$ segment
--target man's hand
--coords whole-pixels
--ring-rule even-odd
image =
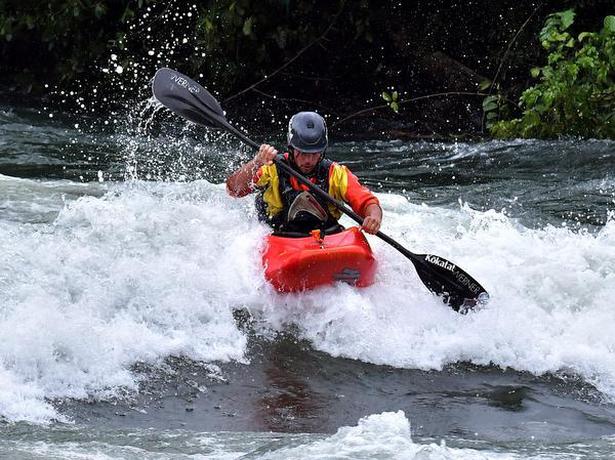
[[[276,149],[272,146],[268,144],[262,144],[259,149],[253,160],[255,165],[257,168],[265,164],[269,165],[273,163],[273,161],[278,153]]]
[[[375,204],[372,204],[367,207],[365,216],[363,221],[362,228],[364,231],[370,234],[375,234],[379,231],[382,219],[382,211],[379,205]]]
[[[272,163],[277,154],[277,150],[270,145],[266,144],[262,144],[254,158],[230,175],[226,182],[227,186],[227,190],[230,195],[234,197],[241,197],[249,194],[252,190],[252,181],[257,170],[263,165]]]

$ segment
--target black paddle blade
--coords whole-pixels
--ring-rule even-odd
[[[451,262],[438,256],[429,254],[415,255],[416,259],[414,264],[419,277],[428,288],[437,295],[442,296],[444,302],[448,304],[456,311],[462,313],[466,313],[471,310],[478,304],[484,304],[488,301],[489,296],[485,289],[474,279],[467,273]]]
[[[215,128],[224,128],[226,121],[224,112],[216,99],[202,86],[183,74],[168,68],[161,68],[156,72],[152,84],[153,96],[162,104],[173,112],[197,124]]]

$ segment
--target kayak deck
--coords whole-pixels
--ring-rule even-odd
[[[314,288],[325,285],[331,285],[337,282],[344,282],[359,287],[365,287],[371,285],[374,281],[377,264],[370,247],[363,233],[355,226],[338,233],[326,236],[321,240],[314,236],[294,238],[272,235],[267,236],[262,255],[262,261],[265,272],[265,278],[280,292],[296,292]]]

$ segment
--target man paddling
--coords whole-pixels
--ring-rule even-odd
[[[234,197],[242,197],[254,191],[258,192],[256,203],[259,219],[267,223],[277,232],[290,232],[307,233],[315,229],[323,229],[329,234],[341,229],[338,223],[341,211],[320,197],[310,192],[308,187],[300,183],[294,176],[278,169],[273,161],[278,154],[277,150],[269,144],[262,144],[254,158],[236,171],[227,180],[227,192]],[[359,182],[356,176],[346,167],[324,158],[328,143],[328,138],[325,120],[316,112],[299,112],[292,117],[289,123],[288,138],[288,151],[278,158],[287,164],[337,200],[347,202],[363,219],[362,230],[372,234],[377,233],[381,225],[382,211],[377,198]]]

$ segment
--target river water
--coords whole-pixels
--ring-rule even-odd
[[[161,114],[128,117],[92,128],[82,119],[5,106],[0,108],[0,458],[144,458],[281,459],[298,458],[379,459],[513,459],[612,458],[615,453],[615,174],[615,143],[606,141],[528,141],[457,143],[382,141],[334,143],[327,155],[346,164],[377,193],[384,210],[383,231],[414,252],[438,254],[457,263],[488,289],[492,300],[482,310],[463,316],[454,312],[425,290],[409,261],[375,237],[369,240],[380,263],[375,286],[358,290],[342,284],[299,295],[279,295],[264,281],[257,253],[266,230],[255,218],[252,198],[232,199],[226,195],[223,178],[250,153],[224,135],[206,132]]]

